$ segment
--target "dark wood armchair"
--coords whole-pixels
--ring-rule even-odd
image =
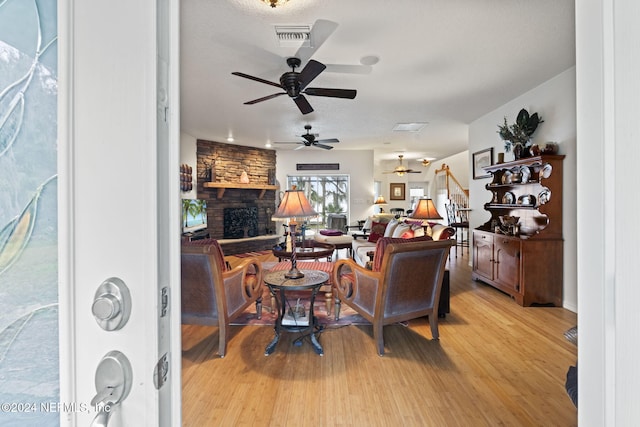
[[[223,253],[216,240],[209,241],[193,244],[183,244],[181,250],[182,324],[189,324],[213,325],[219,327],[219,344],[218,353],[223,358],[225,354],[230,322],[239,315],[251,304],[255,302],[258,319],[261,315],[262,279],[262,271],[261,264],[257,258],[247,258],[231,270],[225,262]]]
[[[336,262],[333,279],[336,301],[335,319],[339,319],[340,303],[344,302],[373,324],[373,335],[379,356],[384,354],[383,326],[424,316],[428,316],[433,339],[438,339],[438,307],[447,258],[453,241],[449,240],[430,241],[406,239],[404,243],[390,243],[385,246],[379,270],[370,270],[360,266],[352,260],[342,259]]]

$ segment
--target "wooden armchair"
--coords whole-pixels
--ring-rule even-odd
[[[383,326],[428,315],[433,339],[438,339],[438,307],[446,263],[453,240],[442,240],[434,241],[419,239],[393,239],[406,241],[389,243],[385,245],[379,269],[369,270],[348,259],[341,259],[336,262],[333,274],[333,279],[336,301],[335,317],[339,319],[340,303],[344,302],[373,324],[373,334],[379,356],[384,354]]]
[[[216,240],[210,239],[206,242],[191,244],[183,244],[181,250],[182,324],[215,325],[219,327],[219,345],[218,352],[221,357],[225,356],[227,340],[230,322],[239,315],[251,304],[255,302],[258,319],[261,315],[262,291],[262,270],[261,265],[257,258],[247,258],[234,268],[230,270],[225,262],[223,253]]]

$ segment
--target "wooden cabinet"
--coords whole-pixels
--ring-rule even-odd
[[[490,166],[484,169],[492,174],[493,180],[485,186],[491,200],[483,206],[490,214],[490,220],[473,231],[473,278],[487,283],[508,294],[522,306],[545,305],[562,306],[563,270],[562,205],[562,163],[565,156],[553,155],[543,155]],[[519,217],[517,227],[501,227],[500,216]]]

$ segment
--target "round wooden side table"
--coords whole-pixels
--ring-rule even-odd
[[[275,300],[278,313],[274,329],[275,336],[265,349],[265,357],[274,352],[282,330],[300,332],[301,336],[296,341],[309,336],[315,352],[319,355],[323,356],[323,350],[315,334],[319,327],[317,319],[314,314],[314,301],[319,289],[328,282],[329,276],[326,272],[315,270],[301,270],[305,277],[293,279],[285,278],[286,271],[276,271],[265,274],[263,279]],[[310,291],[309,313],[302,316],[291,316],[291,310],[295,307],[287,299],[286,295],[287,291]]]

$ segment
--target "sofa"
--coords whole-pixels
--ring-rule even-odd
[[[444,240],[453,238],[455,234],[455,229],[446,225],[435,223],[430,223],[425,227],[420,220],[415,221],[410,218],[399,219],[392,215],[377,215],[368,218],[363,227],[367,233],[360,235],[355,235],[352,243],[352,256],[355,262],[364,268],[373,260],[377,240],[382,237],[397,238],[408,238],[421,237],[427,235],[433,240]]]

